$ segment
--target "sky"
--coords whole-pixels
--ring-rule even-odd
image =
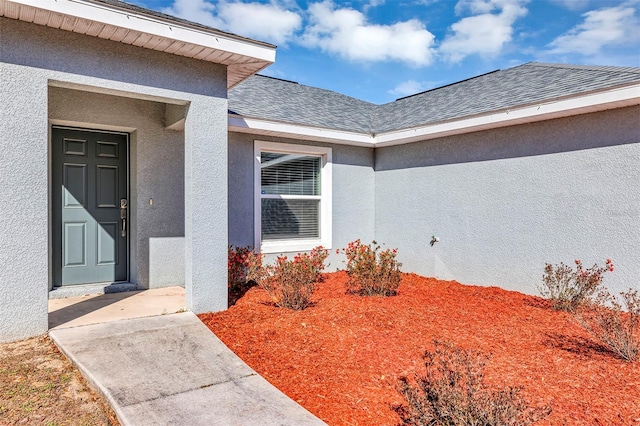
[[[125,0],[131,3],[236,34],[277,45],[276,62],[259,73],[266,75],[334,91],[366,101],[379,104],[496,70],[510,68],[530,61],[595,65],[640,66],[640,0],[332,0]]]

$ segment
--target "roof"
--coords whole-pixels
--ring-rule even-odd
[[[377,106],[336,92],[304,85],[289,81],[258,75],[254,75],[228,92],[230,113],[246,117],[261,118],[279,122],[301,124],[310,126],[366,133],[372,133],[371,120],[375,113]]]
[[[375,127],[377,133],[409,128],[415,126],[516,107],[603,89],[640,81],[640,68],[633,68],[532,63],[528,63],[519,66],[494,72],[397,100],[381,106],[376,112]]]
[[[117,0],[0,0],[0,16],[105,39],[205,61],[227,65],[227,86],[232,87],[241,81],[275,62],[275,45],[254,40],[174,17]]]
[[[253,76],[229,91],[229,112],[250,119],[349,132],[365,133],[372,138],[370,142],[375,145],[381,143],[376,138],[382,134],[398,134],[387,138],[387,145],[394,138],[408,142],[420,137],[420,132],[409,138],[407,130],[423,129],[446,125],[447,133],[453,131],[451,123],[465,121],[464,128],[477,130],[505,125],[552,118],[603,109],[640,104],[640,68],[625,67],[549,64],[532,62],[504,70],[499,70],[410,96],[382,105],[372,104],[331,91],[258,75]],[[252,125],[232,126],[232,130],[260,133]],[[621,88],[626,89],[615,99],[600,95]],[[358,144],[365,144],[366,139],[359,138]],[[521,110],[519,114],[508,114],[514,110]],[[270,134],[277,134],[271,125]],[[329,140],[325,136],[315,140]],[[443,134],[440,130],[432,134]]]

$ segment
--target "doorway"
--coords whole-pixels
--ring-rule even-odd
[[[52,130],[52,169],[53,283],[54,287],[82,284],[124,282],[129,280],[129,134],[125,133],[54,126]]]

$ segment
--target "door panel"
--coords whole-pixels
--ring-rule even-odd
[[[128,272],[128,236],[122,232],[120,201],[128,197],[127,169],[128,165],[128,135],[122,134],[53,127],[52,131],[53,229],[54,286],[102,282],[126,281]]]
[[[63,164],[64,172],[63,184],[64,202],[64,208],[86,208],[88,178],[87,175],[86,164]]]
[[[98,157],[109,158],[118,158],[119,151],[117,143],[101,141],[97,141],[97,153]]]
[[[112,166],[98,165],[96,169],[96,185],[97,207],[100,208],[115,208],[119,206],[118,177],[118,166]]]
[[[87,140],[76,140],[68,138],[64,138],[64,151],[65,155],[87,156]]]
[[[86,266],[86,261],[87,255],[86,250],[87,246],[86,241],[86,223],[73,223],[65,222],[64,225],[63,251],[64,255],[64,266],[69,267]]]
[[[117,263],[118,255],[118,247],[114,242],[118,237],[117,233],[118,229],[118,222],[101,222],[97,228],[98,235],[97,236],[97,247],[98,251],[97,256],[97,263],[100,265],[106,265],[110,264],[113,265]]]

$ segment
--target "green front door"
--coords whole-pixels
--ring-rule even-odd
[[[126,281],[128,273],[128,134],[84,130],[58,127],[52,127],[52,176],[54,285],[58,286],[91,283]]]

